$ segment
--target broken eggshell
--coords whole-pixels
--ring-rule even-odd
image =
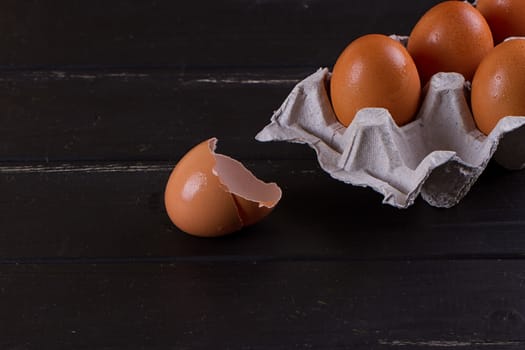
[[[279,201],[282,194],[281,189],[274,183],[266,183],[258,179],[238,161],[224,155],[214,153],[218,139],[212,138],[194,147],[178,162],[171,174],[167,183],[165,193],[165,205],[167,213],[171,220],[178,228],[187,233],[195,236],[208,237],[220,236],[240,230],[244,226],[251,225],[259,221],[269,214]]]
[[[419,194],[433,207],[451,207],[457,204],[468,192],[501,144],[501,151],[497,151],[496,158],[502,165],[512,169],[521,169],[525,164],[525,117],[504,117],[488,136],[483,135],[476,127],[465,97],[465,81],[462,75],[457,73],[439,73],[433,76],[428,86],[428,90],[416,119],[407,125],[398,128],[387,110],[380,108],[364,108],[357,113],[353,122],[346,128],[338,122],[334,114],[326,88],[330,75],[327,68],[319,70],[296,85],[282,105],[273,115],[269,124],[255,136],[258,141],[284,141],[307,144],[315,150],[320,166],[335,179],[357,186],[370,187],[384,196],[383,203],[399,208],[406,208],[413,204]]]

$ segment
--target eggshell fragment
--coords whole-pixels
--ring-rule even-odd
[[[266,183],[258,179],[238,161],[224,155],[214,153],[217,139],[211,138],[194,147],[181,159],[172,172],[167,183],[165,193],[165,205],[168,215],[173,223],[184,232],[192,235],[206,237],[222,236],[239,230],[244,226],[251,225],[259,221],[271,212],[280,200],[282,193],[280,188],[274,183]]]

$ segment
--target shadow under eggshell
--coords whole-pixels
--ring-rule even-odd
[[[485,136],[476,127],[465,98],[465,82],[463,76],[457,73],[439,73],[433,76],[428,87],[428,91],[416,119],[403,127],[396,126],[387,110],[380,108],[367,108],[360,110],[348,128],[339,124],[335,118],[326,89],[326,81],[331,77],[327,68],[318,71],[297,84],[281,106],[273,115],[269,124],[255,136],[258,141],[284,141],[307,144],[315,150],[320,166],[334,178],[352,185],[370,187],[384,196],[383,203],[400,208],[406,208],[413,204],[419,193],[431,206],[448,207],[456,205],[466,194],[485,168],[501,142],[505,146],[498,154],[498,159],[504,159],[503,165],[510,164],[515,168],[525,162],[525,139],[514,135],[525,133],[525,117],[508,117],[501,120],[491,134]],[[523,151],[517,154],[512,150],[517,147]]]

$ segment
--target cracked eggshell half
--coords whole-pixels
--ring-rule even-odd
[[[167,213],[173,223],[181,230],[192,235],[204,237],[212,237],[225,235],[239,230],[244,226],[251,225],[259,221],[269,214],[280,200],[282,193],[280,188],[274,183],[266,183],[258,179],[238,161],[224,155],[214,153],[217,139],[211,138],[199,144],[189,151],[176,165],[167,182],[165,193],[165,205]]]

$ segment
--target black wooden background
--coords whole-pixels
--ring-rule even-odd
[[[221,1],[101,0],[1,0],[0,9],[0,349],[525,349],[525,173],[507,171],[492,163],[460,205],[446,210],[433,209],[421,200],[405,211],[381,205],[381,196],[368,189],[352,187],[333,180],[318,168],[313,151],[300,145],[255,142],[254,137],[297,82],[320,67],[331,67],[339,53],[352,40],[365,33],[408,34],[420,15],[439,1],[377,0],[227,0]],[[170,171],[182,155],[195,144],[214,135],[220,139],[218,151],[240,159],[263,180],[279,182],[284,192],[283,200],[268,219],[240,233],[218,239],[198,239],[182,233],[171,224],[163,207],[163,191]]]

